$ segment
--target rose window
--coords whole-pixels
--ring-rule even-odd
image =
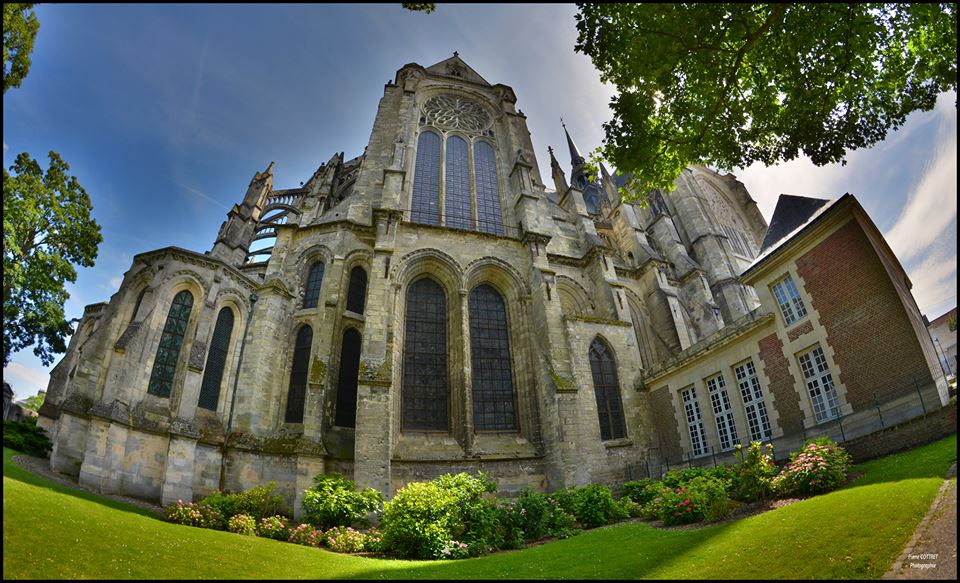
[[[477,103],[460,97],[441,95],[430,99],[422,106],[422,119],[425,123],[449,129],[455,129],[472,132],[481,132],[490,125],[491,119],[487,112]]]

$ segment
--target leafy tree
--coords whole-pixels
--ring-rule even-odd
[[[39,22],[32,10],[33,4],[17,3],[3,3],[3,92],[10,88],[19,87],[23,79],[27,74],[31,64],[30,56],[39,27]]]
[[[402,3],[402,7],[411,11],[421,11],[427,14],[433,12],[436,8],[436,3]]]
[[[68,165],[53,150],[49,154],[50,164],[44,174],[39,164],[26,153],[19,154],[10,169],[15,175],[3,173],[3,363],[7,366],[13,352],[35,344],[34,352],[46,366],[53,362],[53,354],[66,351],[65,337],[73,333],[71,327],[64,317],[64,302],[69,296],[65,289],[65,282],[74,282],[77,275],[72,263],[93,266],[101,240],[100,227],[91,216],[92,205],[89,196],[74,176],[67,176]]]
[[[603,81],[615,84],[618,94],[610,101],[614,119],[605,124],[605,144],[596,152],[623,172],[632,172],[637,186],[668,189],[684,167],[692,163],[707,163],[726,170],[758,161],[770,165],[805,154],[818,166],[843,160],[846,151],[871,146],[902,125],[910,111],[932,109],[940,93],[957,87],[957,33],[956,4],[772,4],[578,4],[576,50],[590,56]]]
[[[955,331],[957,328],[957,316],[956,312],[949,315],[947,320],[948,326],[949,331]]]
[[[44,401],[45,397],[45,393],[41,392],[36,395],[31,396],[23,399],[20,403],[23,407],[32,411],[39,411],[39,409],[42,405]]]

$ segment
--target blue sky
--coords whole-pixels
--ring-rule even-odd
[[[275,188],[295,188],[337,151],[348,159],[360,154],[367,143],[383,86],[407,62],[430,66],[456,52],[488,81],[513,86],[527,119],[543,178],[550,184],[548,145],[565,152],[561,115],[583,152],[601,144],[612,87],[603,85],[588,58],[573,51],[576,35],[573,5],[440,5],[433,14],[411,13],[396,5],[41,5],[35,9],[41,24],[29,74],[20,88],[9,90],[3,100],[3,165],[8,169],[19,152],[27,151],[45,167],[47,150],[59,152],[91,197],[104,237],[95,268],[81,269],[66,306],[67,318],[80,317],[84,305],[109,300],[136,253],[171,245],[203,252],[210,248],[227,210],[241,199],[253,174],[275,160]],[[956,305],[957,196],[955,95],[942,96],[935,111],[911,114],[907,124],[874,148],[850,153],[847,164],[819,168],[802,159],[771,168],[756,166],[735,170],[769,220],[779,193],[831,198],[850,192],[857,196],[907,269],[920,309],[932,319]],[[20,399],[46,387],[49,370],[28,349],[17,353],[3,372]]]

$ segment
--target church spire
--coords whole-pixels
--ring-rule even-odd
[[[571,137],[561,117],[561,123],[564,129],[571,157],[571,166],[574,168],[584,165],[585,159],[580,153],[577,147]]]

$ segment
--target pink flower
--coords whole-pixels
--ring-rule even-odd
[[[681,512],[677,511],[673,514],[676,516],[680,516],[681,514]]]

